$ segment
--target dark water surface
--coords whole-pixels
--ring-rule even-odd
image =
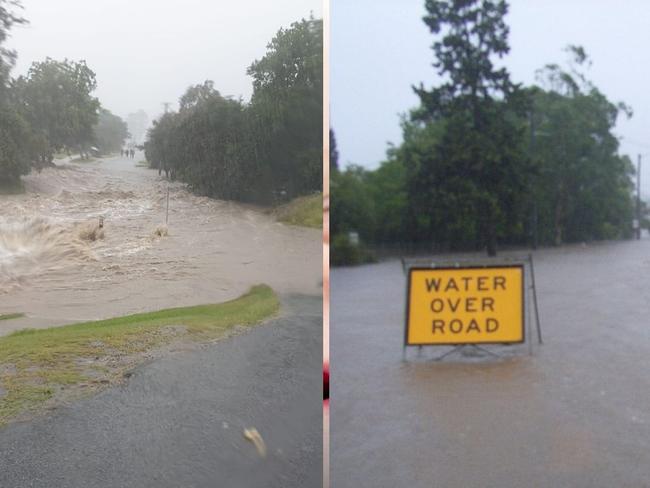
[[[646,240],[537,251],[534,256],[544,344],[528,356],[528,345],[493,348],[502,359],[454,354],[441,363],[433,359],[450,349],[443,347],[409,351],[410,362],[402,362],[405,278],[399,260],[356,268],[333,269],[331,276],[331,463],[332,488],[355,487],[650,487],[650,240]]]

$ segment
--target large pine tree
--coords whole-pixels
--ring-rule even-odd
[[[524,107],[519,87],[512,82],[506,69],[494,67],[494,60],[508,54],[508,27],[503,19],[509,9],[505,0],[427,0],[425,22],[433,34],[441,35],[432,47],[436,58],[434,65],[445,82],[429,91],[421,85],[415,89],[421,100],[421,108],[415,112],[415,118],[426,123],[442,123],[445,128],[441,141],[420,165],[416,176],[423,205],[418,211],[428,213],[431,224],[431,237],[444,240],[452,246],[473,243],[487,248],[488,255],[495,256],[499,231],[511,222],[525,183],[527,169],[521,145],[523,139],[514,113]],[[439,229],[447,231],[440,235]]]

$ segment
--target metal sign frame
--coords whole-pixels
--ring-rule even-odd
[[[488,258],[441,259],[429,258],[411,259],[401,258],[402,268],[407,280],[405,303],[404,328],[403,360],[406,360],[407,347],[417,347],[420,353],[425,346],[433,346],[454,347],[435,360],[440,360],[449,355],[466,347],[477,349],[495,357],[500,356],[480,345],[500,344],[504,341],[471,343],[446,343],[408,344],[408,332],[410,305],[411,270],[441,269],[469,269],[518,267],[522,269],[522,341],[509,341],[508,344],[524,344],[527,337],[531,337],[528,341],[530,354],[532,354],[532,330],[527,335],[526,330],[531,328],[531,307],[527,306],[532,299],[534,310],[538,344],[543,344],[536,289],[533,260],[532,254],[522,257]],[[530,276],[530,285],[526,288],[526,272],[527,268]]]

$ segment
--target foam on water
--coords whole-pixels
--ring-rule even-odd
[[[0,289],[23,277],[49,270],[61,268],[77,262],[92,260],[93,256],[87,244],[80,236],[85,228],[78,226],[68,226],[61,223],[43,218],[24,218],[24,219],[11,222],[0,222]]]

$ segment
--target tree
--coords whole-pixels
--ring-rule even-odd
[[[292,23],[289,29],[280,29],[268,45],[265,56],[251,64],[247,72],[253,79],[254,92],[251,102],[251,118],[256,139],[260,141],[258,152],[270,167],[276,189],[286,191],[291,196],[322,189],[323,105],[323,43],[322,20],[311,19]]]
[[[214,82],[211,80],[206,80],[203,84],[199,85],[190,86],[182,96],[179,101],[180,111],[188,110],[197,106],[200,104],[216,97],[221,97],[220,93],[214,88]]]
[[[164,170],[168,176],[172,165],[176,158],[177,152],[172,137],[175,132],[176,118],[176,114],[170,112],[162,115],[159,119],[154,121],[152,126],[147,133],[147,139],[145,142],[145,155],[150,167],[158,169],[160,175]]]
[[[179,178],[187,183],[198,193],[226,199],[255,200],[257,190],[264,186],[265,181],[258,169],[250,134],[247,109],[241,101],[224,98],[213,87],[213,83],[209,81],[202,85],[190,86],[181,98],[179,113],[169,112],[159,119],[149,131],[144,151],[150,164],[174,178]]]
[[[69,150],[77,150],[84,155],[93,140],[93,129],[98,119],[99,101],[90,94],[96,89],[95,73],[83,62],[59,61],[48,58],[43,62],[36,62],[32,64],[27,75],[20,77],[14,82],[21,111],[37,136],[45,141],[39,159],[40,165],[51,163],[55,151],[64,149]]]
[[[375,241],[380,243],[405,241],[406,234],[406,223],[404,217],[407,207],[406,180],[406,169],[402,161],[397,158],[394,151],[389,150],[388,159],[382,163],[376,170],[368,173],[366,177],[369,193],[373,202],[375,223],[377,223],[373,237]]]
[[[156,122],[148,132],[145,147],[146,156],[151,166],[189,184],[194,191],[211,197],[263,203],[270,203],[320,190],[322,182],[322,21],[311,19],[295,23],[288,29],[281,29],[268,46],[266,56],[250,65],[247,73],[253,77],[254,92],[250,103],[221,96],[211,80],[189,87],[179,99],[179,111],[167,113]]]
[[[13,189],[18,185],[20,176],[29,173],[33,156],[31,151],[32,145],[32,134],[27,123],[11,105],[0,104],[0,188],[7,187]]]
[[[336,173],[333,177],[331,183],[330,213],[331,219],[331,235],[334,236],[352,231],[358,232],[363,240],[370,241],[373,237],[375,229],[375,210],[372,197],[366,180],[368,172],[359,166],[351,165],[344,171]]]
[[[16,0],[0,0],[0,103],[6,95],[7,84],[9,80],[9,74],[14,64],[16,56],[15,51],[7,49],[3,45],[7,39],[10,29],[16,24],[22,24],[27,23],[25,19],[16,14],[15,9],[22,8],[20,3]]]
[[[611,102],[585,77],[584,70],[591,62],[582,47],[570,46],[566,49],[570,55],[569,70],[551,63],[538,72],[538,79],[542,86],[531,91],[533,102],[533,123],[538,134],[531,155],[538,169],[531,188],[538,210],[541,241],[558,245],[568,241],[588,241],[593,239],[618,238],[631,235],[631,225],[633,210],[631,176],[635,170],[629,158],[618,154],[619,142],[613,131],[619,114],[631,116],[631,109],[624,104]]]
[[[267,52],[264,57],[253,62],[246,71],[253,79],[254,97],[262,97],[267,98],[273,96],[289,97],[296,91],[304,91],[310,94],[314,92],[322,92],[323,70],[322,64],[323,36],[323,30],[322,20],[311,18],[292,23],[289,29],[280,29],[276,35],[267,46]]]
[[[102,154],[107,154],[118,151],[123,147],[125,141],[129,136],[127,125],[121,118],[113,114],[107,109],[101,108],[99,112],[97,124],[93,127],[93,140],[99,150]]]
[[[20,8],[20,2],[14,1],[0,0],[0,187],[14,188],[19,181],[20,176],[29,172],[31,163],[30,140],[32,135],[29,127],[18,111],[13,96],[10,85],[10,71],[14,64],[16,55],[14,51],[6,48],[4,44],[7,39],[12,26],[27,22],[15,13],[15,9]]]
[[[175,159],[172,163],[172,169],[199,193],[226,199],[235,199],[248,200],[252,198],[251,189],[256,188],[255,175],[255,160],[249,140],[245,106],[240,101],[224,98],[214,89],[210,95],[189,108],[179,111],[176,117],[175,132],[170,141],[177,141]]]
[[[525,188],[528,169],[524,163],[521,130],[516,121],[516,116],[525,106],[517,85],[513,84],[506,69],[496,69],[491,58],[504,56],[509,50],[507,41],[508,28],[503,19],[509,9],[505,0],[427,0],[424,21],[434,35],[446,30],[441,40],[435,41],[433,48],[437,61],[433,64],[447,81],[438,87],[426,91],[422,85],[414,89],[421,99],[421,108],[415,114],[416,119],[430,122],[444,120],[445,132],[439,145],[421,166],[415,177],[428,182],[427,203],[421,211],[439,218],[433,218],[431,232],[440,227],[440,218],[451,218],[446,239],[474,239],[487,247],[488,256],[495,255],[499,233],[503,233],[512,209],[516,208]]]

